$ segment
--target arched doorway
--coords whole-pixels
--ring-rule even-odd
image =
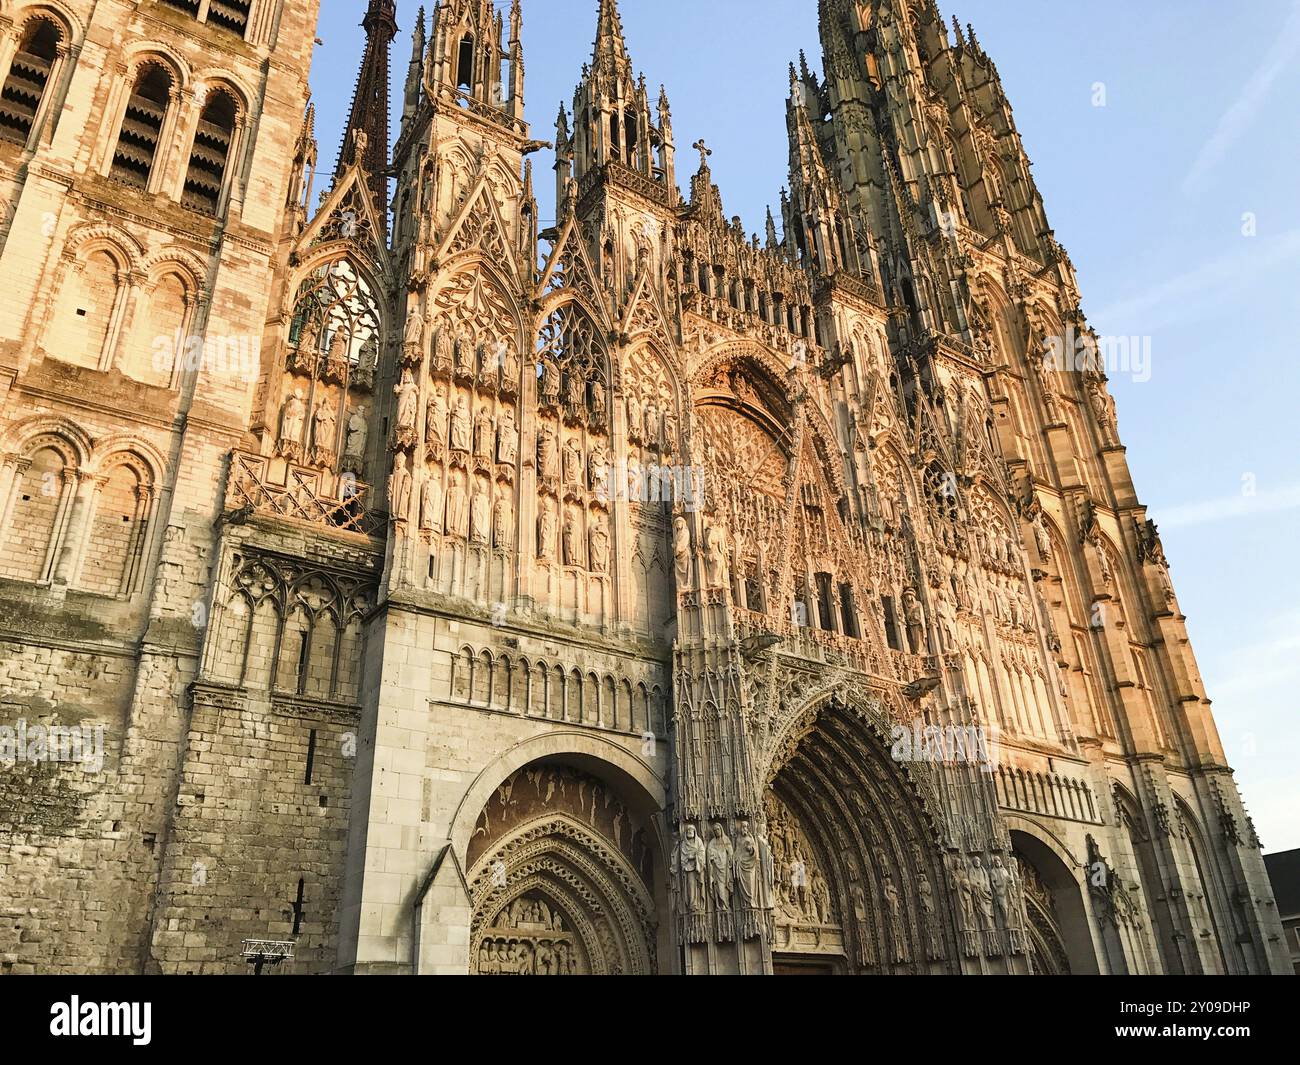
[[[648,809],[586,763],[582,767],[562,759],[541,759],[517,769],[497,786],[480,810],[468,844],[467,862],[471,912],[469,972],[482,975],[650,974],[656,971],[655,877],[659,868],[657,835]]]
[[[877,712],[834,697],[806,711],[781,740],[763,801],[776,875],[773,965],[777,972],[938,973],[959,971],[949,900],[949,886],[938,837],[924,808],[919,787],[890,755]]]
[[[1024,831],[1012,830],[1013,857],[1019,865],[1025,903],[1031,972],[1039,975],[1097,974],[1099,970],[1079,885],[1066,864],[1053,849],[1036,837]]]

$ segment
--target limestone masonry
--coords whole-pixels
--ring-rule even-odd
[[[971,31],[945,25],[932,0],[820,0],[823,75],[802,58],[788,73],[789,184],[759,237],[725,214],[704,141],[677,144],[667,95],[633,73],[615,0],[600,0],[593,55],[546,143],[525,122],[521,3],[445,0],[416,15],[396,143],[389,157],[389,53],[398,29],[395,0],[368,0],[365,52],[337,170],[320,181],[308,84],[318,0],[0,0],[0,972],[240,973],[260,951],[292,951],[277,973],[1265,973],[1291,970],[1259,846],[1220,743],[1157,535],[1131,483],[1097,339],[1086,324],[1070,259],[1053,237],[994,64]],[[535,164],[553,166],[558,220],[538,219]]]

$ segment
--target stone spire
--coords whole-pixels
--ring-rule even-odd
[[[598,77],[604,77],[613,80],[625,74],[630,76],[631,66],[624,39],[622,26],[616,0],[601,0],[598,15],[597,34],[594,45],[592,66]]]
[[[412,53],[405,86],[403,120],[408,120],[418,109],[420,99],[424,53],[426,45],[426,27],[425,8],[421,6],[418,13],[416,23],[412,33]]]
[[[369,0],[368,8],[362,24],[367,40],[334,175],[341,176],[353,162],[359,161],[366,170],[377,218],[386,237],[388,192],[387,181],[389,138],[389,49],[397,30],[395,0]],[[358,131],[363,134],[365,148],[360,160],[354,160],[354,145]]]

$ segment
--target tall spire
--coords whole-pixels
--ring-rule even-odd
[[[616,0],[601,0],[598,15],[597,33],[593,53],[593,68],[611,80],[626,69],[630,74],[630,61],[627,54],[621,21]]]
[[[365,149],[360,160],[367,172],[377,218],[386,237],[387,226],[389,126],[389,47],[397,32],[395,0],[370,0],[362,25],[366,33],[367,41],[338,158],[335,175],[340,177],[355,160],[354,146],[357,132],[364,134]]]
[[[405,86],[403,120],[405,121],[417,112],[420,100],[424,54],[426,43],[426,27],[425,8],[421,6],[418,13],[416,22],[412,35],[412,53]]]

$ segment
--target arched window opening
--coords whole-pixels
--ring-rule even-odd
[[[159,279],[147,296],[147,307],[129,359],[124,368],[128,376],[151,385],[166,387],[170,385],[178,354],[183,350],[182,332],[185,326],[187,289],[180,276],[172,272]]]
[[[29,26],[19,47],[13,58],[9,74],[0,93],[0,138],[24,144],[30,137],[57,55],[58,45],[62,36],[56,25],[47,19],[38,19]]]
[[[846,582],[841,582],[839,586],[842,629],[845,635],[855,639],[860,637],[857,614],[852,585]]]
[[[167,70],[157,63],[149,63],[139,72],[124,114],[110,173],[113,178],[139,188],[147,188],[155,163],[172,87],[172,79]]]
[[[617,159],[621,157],[621,145],[619,116],[615,113],[610,116],[609,123],[609,149],[611,158]]]
[[[467,92],[472,89],[473,81],[474,51],[474,39],[472,35],[466,34],[461,40],[458,51],[457,70],[457,87]]]
[[[97,249],[76,265],[72,274],[66,281],[63,302],[49,345],[51,351],[62,360],[98,369],[104,361],[115,310],[118,300],[122,272],[116,259],[106,250]]]
[[[207,214],[215,214],[218,210],[231,144],[234,134],[237,109],[235,101],[226,91],[215,91],[204,107],[196,131],[182,195],[182,205]]]
[[[96,492],[94,515],[91,525],[89,543],[93,546],[94,556],[82,567],[80,585],[85,591],[105,595],[119,595],[128,590],[142,522],[141,508],[144,501],[144,486],[135,470],[123,464],[112,469]]]
[[[47,580],[53,560],[52,541],[64,492],[66,464],[62,454],[54,448],[46,447],[33,454],[30,467],[22,474],[16,489],[8,528],[3,531],[3,545],[0,549],[0,578],[34,582]]]
[[[246,33],[251,5],[251,0],[209,0],[207,19],[209,23],[227,29],[241,37]]]
[[[828,573],[820,572],[815,575],[819,627],[825,631],[835,632],[834,605],[832,587],[832,576]]]
[[[637,117],[635,111],[629,110],[625,113],[625,134],[626,160],[631,166],[636,164],[636,154],[639,142]]]

